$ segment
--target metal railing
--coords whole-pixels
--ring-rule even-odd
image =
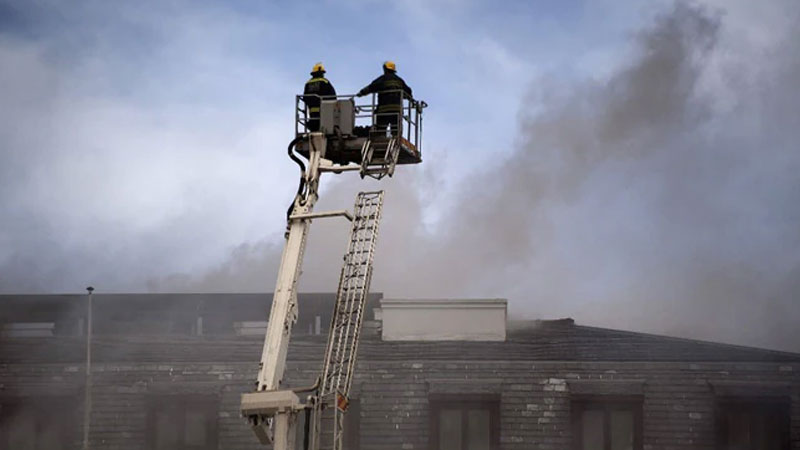
[[[354,130],[359,129],[364,131],[354,132],[352,136],[342,136],[346,138],[373,137],[378,133],[385,131],[388,124],[393,135],[403,137],[406,141],[414,146],[421,155],[422,149],[422,110],[428,106],[426,102],[411,98],[401,90],[381,91],[382,94],[391,93],[397,93],[402,96],[400,112],[378,112],[377,93],[369,94],[369,98],[365,100],[352,94],[332,96],[306,95],[296,95],[295,100],[295,136],[299,137],[309,132],[310,112],[302,98],[315,97],[324,100],[352,100],[355,106],[355,115]],[[383,117],[387,117],[391,119],[385,122],[383,131],[378,128],[378,120]],[[391,118],[397,117],[397,123],[393,123]],[[393,131],[397,129],[397,134]]]

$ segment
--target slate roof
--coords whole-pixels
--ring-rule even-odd
[[[273,294],[95,294],[93,298],[93,314],[94,332],[99,335],[108,334],[190,334],[198,316],[203,316],[203,327],[205,334],[233,334],[233,322],[267,321]],[[0,322],[56,322],[56,334],[66,335],[74,334],[78,319],[86,316],[86,295],[0,295]],[[314,324],[316,316],[320,317],[323,330],[327,330],[330,320],[331,306],[335,298],[335,293],[301,293],[299,297],[299,317],[295,329],[301,332],[308,331],[308,326]],[[371,292],[367,307],[368,317],[372,317],[372,311],[383,294]]]
[[[506,342],[385,342],[380,339],[379,322],[366,321],[359,353],[360,362],[434,360],[475,361],[621,361],[644,362],[682,361],[689,362],[800,362],[799,354],[625,331],[577,325],[570,319],[551,321],[536,321],[510,328]],[[257,364],[263,341],[261,336],[237,337],[231,333],[200,336],[148,332],[144,321],[136,321],[144,332],[127,335],[97,335],[93,341],[93,359],[97,362],[236,362]],[[271,295],[253,294],[122,294],[105,298],[110,306],[112,301],[124,306],[112,311],[116,314],[144,317],[170,310],[179,318],[188,310],[187,317],[193,317],[198,308],[208,317],[218,315],[226,319],[247,320],[265,320]],[[82,362],[85,350],[85,337],[64,335],[46,338],[3,338],[0,342],[0,362],[23,363]],[[321,361],[326,335],[298,335],[292,338],[289,354],[292,361]],[[64,296],[43,296],[41,305],[23,309],[26,318],[44,317],[51,306],[67,317],[78,313],[66,306]],[[309,317],[329,310],[334,294],[302,294],[300,301]],[[7,321],[16,315],[11,311],[20,307],[20,301],[39,303],[34,297],[0,296],[0,321]],[[98,309],[98,323],[106,316]]]
[[[540,361],[626,361],[655,362],[674,361],[777,362],[800,361],[800,354],[718,343],[626,331],[577,325],[570,319],[546,321],[531,321],[528,327],[509,329],[506,342],[382,342],[378,345],[367,345],[359,356],[368,358],[383,355],[380,359],[427,359],[521,360]]]

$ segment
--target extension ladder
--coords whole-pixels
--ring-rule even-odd
[[[384,195],[384,191],[360,192],[356,200],[349,243],[341,273],[327,345],[322,375],[320,380],[318,393],[311,416],[313,428],[311,450],[341,450],[343,445],[344,417],[348,402],[348,397],[354,371],[361,327],[372,274],[372,266]]]

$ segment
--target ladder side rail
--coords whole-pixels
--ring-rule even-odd
[[[325,361],[323,367],[323,376],[321,382],[321,395],[327,394],[330,390],[329,380],[332,361],[335,355],[337,345],[340,340],[338,335],[340,326],[340,318],[343,306],[341,299],[342,292],[346,291],[348,280],[348,268],[350,265],[350,257],[353,247],[352,231],[351,232],[351,238],[348,244],[347,253],[345,254],[344,263],[340,275],[339,286],[337,292],[337,296],[331,321],[331,327],[329,331],[329,338],[326,347]],[[357,201],[354,210],[354,219],[350,230],[356,230],[361,222],[360,212]]]
[[[354,223],[354,232],[348,245],[348,251],[342,271],[342,279],[340,283],[340,290],[337,294],[336,310],[334,318],[336,322],[332,331],[331,348],[327,356],[326,373],[324,379],[324,393],[335,392],[337,385],[332,382],[340,370],[343,343],[346,339],[346,332],[349,327],[349,310],[352,304],[351,293],[351,286],[354,274],[352,273],[355,254],[361,226],[363,219],[362,210],[357,202],[356,209],[356,215],[357,219]]]
[[[340,323],[349,308],[351,288],[354,277],[358,276],[356,264],[361,261],[354,261],[357,255],[358,243],[362,236],[364,219],[362,203],[360,198],[356,200],[355,213],[356,220],[354,220],[344,264],[342,270],[340,282],[340,287],[337,293],[336,314],[334,318],[336,319],[334,334],[332,341],[331,359],[341,354],[341,332],[344,324]]]
[[[365,248],[368,242],[372,240],[374,233],[374,225],[371,196],[363,195],[361,201],[361,214],[364,224],[358,232],[354,241],[353,257],[358,265],[354,269],[359,275],[352,279],[347,294],[345,313],[348,315],[341,331],[343,338],[340,342],[337,361],[339,365],[337,369],[335,384],[337,390],[346,395],[342,378],[346,376],[349,363],[353,356],[351,352],[355,332],[359,324],[359,314],[365,300],[363,288],[371,266],[371,258]]]
[[[344,387],[344,393],[348,396],[352,383],[356,360],[361,329],[363,322],[363,318],[366,301],[371,283],[373,270],[372,261],[374,257],[380,222],[382,215],[383,192],[381,191],[376,201],[376,207],[374,213],[374,226],[369,247],[369,259],[370,263],[367,268],[367,272],[361,295],[364,300],[360,303],[356,328],[354,334],[351,351],[352,356],[350,360]]]
[[[359,301],[357,290],[360,284],[364,261],[361,252],[363,245],[363,240],[366,239],[370,231],[365,223],[365,228],[357,232],[356,238],[353,242],[353,253],[351,256],[358,265],[351,268],[356,273],[348,282],[347,290],[345,298],[345,310],[346,318],[341,331],[342,338],[339,343],[339,348],[337,349],[339,366],[337,369],[335,384],[336,389],[340,391],[342,371],[349,355],[347,353],[351,331],[353,326],[353,311]],[[368,218],[364,217],[364,210],[365,206],[362,201],[361,210],[361,214],[363,222],[368,222]]]
[[[382,191],[378,196],[377,203],[369,202],[367,207],[366,222],[364,233],[370,235],[361,242],[366,248],[360,248],[363,252],[359,254],[366,263],[363,281],[361,285],[357,286],[353,298],[358,300],[353,311],[355,317],[347,324],[353,328],[346,334],[350,338],[347,347],[348,354],[345,371],[339,375],[344,377],[344,380],[338,380],[337,384],[342,395],[349,398],[349,392],[356,360],[360,330],[363,318],[363,313],[370,284],[372,269],[372,262],[380,217],[383,194]],[[334,450],[342,449],[344,427],[343,420],[344,414],[336,410],[337,418],[334,429]]]
[[[368,213],[364,216],[366,223],[363,230],[358,230],[356,237],[353,242],[359,244],[354,247],[357,264],[358,277],[353,279],[357,283],[350,283],[343,302],[342,323],[337,331],[338,343],[329,368],[329,377],[325,380],[330,390],[335,390],[345,395],[348,393],[348,380],[350,376],[348,372],[352,370],[355,356],[353,352],[361,323],[363,319],[363,310],[369,281],[371,277],[371,262],[374,251],[376,221],[379,211],[372,202],[365,204]]]
[[[336,331],[337,337],[337,342],[332,357],[327,384],[328,392],[337,392],[339,385],[338,381],[341,373],[343,363],[346,356],[343,351],[348,337],[347,333],[350,326],[351,317],[349,312],[351,300],[351,296],[349,294],[344,297],[342,310],[340,312],[338,327]],[[349,288],[347,293],[351,292]]]
[[[371,260],[369,250],[370,246],[369,244],[374,238],[375,232],[373,214],[371,201],[367,206],[367,216],[365,220],[369,223],[365,232],[369,236],[364,236],[364,240],[359,242],[359,249],[360,255],[366,264],[363,268],[364,272],[364,280],[358,285],[353,287],[355,291],[352,295],[354,302],[350,310],[351,320],[347,332],[348,340],[345,351],[347,352],[346,360],[342,363],[348,365],[340,376],[344,376],[344,380],[340,379],[336,381],[343,395],[348,395],[347,380],[352,367],[352,363],[355,356],[352,351],[357,342],[359,328],[361,324],[361,317],[366,297],[365,287],[369,278],[371,271]]]
[[[334,375],[335,379],[333,383],[336,389],[343,395],[347,395],[344,388],[343,380],[346,376],[347,369],[352,356],[349,351],[352,344],[353,335],[353,331],[357,323],[357,314],[355,310],[358,306],[360,286],[353,286],[348,295],[349,299],[348,321],[342,331],[343,337],[340,343],[340,354],[338,358],[338,366]]]
[[[348,396],[352,378],[361,325],[372,272],[371,268],[381,211],[383,191],[361,192],[356,201],[350,239],[340,275],[340,282],[329,334],[318,399],[314,407],[314,432],[312,450],[323,450],[322,444],[331,444],[330,449],[341,450],[343,441],[343,412],[339,411],[336,405],[338,395]],[[323,421],[332,421],[329,425],[333,428],[329,432],[323,428]],[[324,412],[327,407],[333,409],[328,415]]]
[[[321,450],[331,448],[340,448],[335,446],[339,426],[336,421],[336,416],[338,412],[336,407],[335,390],[331,389],[330,382],[333,360],[333,351],[335,344],[339,339],[337,330],[340,324],[342,304],[338,300],[338,293],[337,300],[334,306],[334,312],[331,322],[322,377],[320,381],[320,390],[313,411],[313,433],[309,448],[313,450]],[[348,267],[347,261],[344,263],[342,270],[338,292],[342,292],[342,287],[346,281],[345,273]],[[323,422],[325,419],[330,421],[330,433],[326,433]],[[328,408],[328,415],[333,415],[333,418],[324,419]],[[323,447],[322,443],[330,443],[331,447]]]
[[[351,338],[351,331],[354,325],[353,309],[357,307],[358,300],[357,293],[359,278],[353,278],[354,282],[350,285],[346,297],[344,314],[342,328],[339,332],[340,334],[340,339],[337,351],[336,366],[333,374],[332,389],[338,393],[345,394],[342,390],[342,379],[346,365],[350,357],[348,350]]]
[[[337,320],[337,328],[335,331],[335,344],[332,350],[331,361],[329,367],[328,377],[326,380],[326,385],[327,393],[335,393],[338,386],[337,377],[341,370],[341,366],[343,357],[342,352],[342,348],[343,344],[346,340],[346,330],[349,325],[349,316],[348,312],[350,300],[350,286],[345,286],[344,295],[340,300],[340,308]],[[352,282],[348,279],[347,283],[348,285]]]
[[[323,368],[324,372],[322,377],[320,394],[325,395],[331,392],[330,382],[331,372],[331,365],[335,363],[334,357],[336,353],[337,346],[340,340],[339,333],[343,305],[339,297],[347,281],[345,275],[347,268],[346,262],[340,275],[340,284],[336,302],[335,302],[331,328],[329,332],[329,338],[326,350],[326,354]]]
[[[335,419],[338,412],[336,406],[336,388],[333,382],[335,372],[339,370],[336,359],[338,356],[335,351],[342,339],[341,333],[344,309],[347,300],[342,300],[352,291],[350,287],[351,279],[359,274],[353,271],[354,265],[354,242],[360,238],[359,230],[363,228],[363,217],[358,199],[354,208],[354,218],[351,229],[351,236],[345,256],[337,291],[337,300],[334,306],[334,313],[331,320],[331,327],[329,333],[329,337],[326,347],[325,361],[323,365],[323,373],[320,383],[320,389],[317,402],[314,406],[314,432],[311,449],[320,450],[322,442],[328,434],[323,428],[323,422],[325,415],[324,409],[333,406],[328,414],[334,415],[330,433],[331,445],[335,447],[340,428]]]
[[[335,331],[338,324],[338,318],[340,306],[337,301],[334,305],[334,310],[332,315],[328,341],[326,347],[325,358],[323,362],[323,373],[320,382],[320,395],[325,395],[328,391],[328,384],[327,379],[329,370],[328,367],[330,365],[331,361],[332,350],[335,344]],[[343,277],[340,276],[340,285],[341,285]]]

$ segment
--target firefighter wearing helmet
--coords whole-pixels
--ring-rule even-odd
[[[372,93],[378,93],[378,99],[375,117],[375,125],[380,130],[385,130],[387,125],[390,127],[392,135],[397,135],[401,124],[403,104],[402,101],[404,96],[410,99],[412,98],[412,89],[407,85],[403,79],[396,74],[396,64],[390,60],[383,63],[383,74],[374,80],[367,86],[360,90],[357,94],[360,97]]]
[[[308,120],[306,124],[308,131],[314,132],[319,131],[320,125],[320,104],[322,99],[336,96],[336,92],[332,84],[324,77],[325,69],[322,63],[317,63],[313,66],[310,74],[312,78],[307,81],[304,88],[304,94],[302,98],[308,110]]]

